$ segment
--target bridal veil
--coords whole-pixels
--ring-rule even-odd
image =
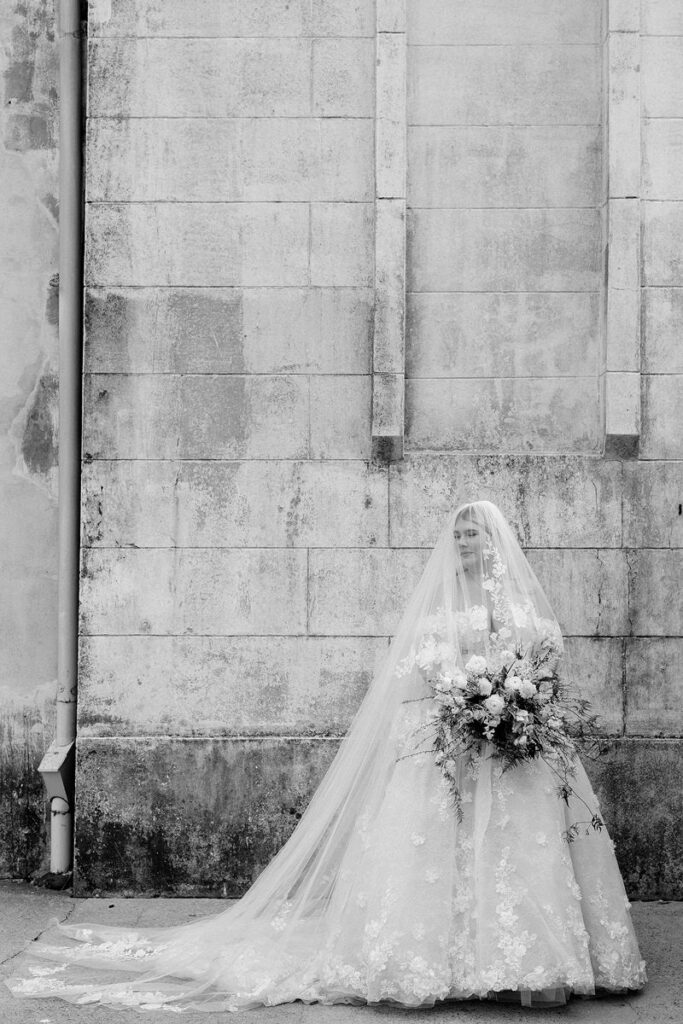
[[[505,518],[491,502],[479,501],[451,510],[400,620],[390,646],[331,765],[290,838],[241,899],[215,916],[168,928],[129,929],[87,924],[60,925],[58,937],[34,943],[17,976],[7,982],[18,996],[56,995],[75,1003],[100,1002],[144,1008],[230,1010],[281,1001],[292,978],[291,998],[306,998],[301,986],[301,965],[312,961],[344,911],[337,894],[344,857],[362,816],[373,818],[396,765],[396,751],[390,739],[391,726],[403,704],[424,692],[424,682],[411,659],[426,631],[438,624],[438,635],[452,646],[460,668],[470,654],[468,627],[478,617],[511,647],[531,636],[539,626],[555,636],[559,652],[562,643],[559,628],[547,599]],[[464,528],[474,522],[481,539],[476,574],[465,564],[453,532],[457,522]],[[470,585],[473,575],[481,582],[477,588]]]

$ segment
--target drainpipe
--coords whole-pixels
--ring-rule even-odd
[[[59,205],[59,446],[58,479],[58,683],[55,738],[39,766],[46,787],[51,809],[50,871],[55,874],[68,873],[72,867],[78,649],[78,611],[80,496],[82,306],[83,294],[82,98],[82,55],[81,0],[60,0],[58,15],[60,82]]]

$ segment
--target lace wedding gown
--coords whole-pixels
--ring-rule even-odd
[[[388,999],[411,1006],[430,1004],[436,999],[485,997],[501,991],[520,992],[523,1003],[565,1003],[567,995],[641,988],[647,978],[628,911],[630,907],[608,833],[582,830],[571,845],[563,836],[567,827],[586,818],[586,810],[579,798],[598,810],[598,802],[580,763],[568,808],[557,796],[557,779],[544,761],[527,762],[504,773],[489,743],[477,754],[460,757],[458,784],[463,806],[463,821],[456,820],[451,792],[431,753],[415,754],[415,738],[428,713],[423,702],[405,703],[392,728],[397,764],[380,806],[361,815],[339,889],[339,923],[321,956],[319,993],[330,987],[369,1000]],[[481,653],[486,635],[485,608],[471,608],[467,653]]]
[[[373,690],[338,770],[329,772],[295,834],[243,899],[219,915],[178,927],[140,930],[78,924],[61,926],[62,943],[32,944],[41,963],[30,960],[21,974],[7,982],[17,996],[59,996],[75,1003],[101,1002],[147,1008],[229,1010],[300,1000],[328,1003],[388,1001],[408,1007],[432,1006],[437,1000],[512,997],[525,1004],[562,1005],[570,995],[640,989],[647,979],[629,914],[629,904],[608,832],[582,828],[570,844],[563,834],[599,803],[579,762],[568,804],[557,797],[557,780],[548,764],[536,758],[503,773],[489,743],[458,759],[458,784],[462,799],[462,820],[458,819],[449,787],[431,752],[421,753],[416,738],[429,710],[414,679],[398,692],[393,661],[392,688]],[[454,614],[461,656],[483,651],[490,642],[488,608],[474,604]],[[539,616],[532,630],[518,630],[516,640],[538,634]]]

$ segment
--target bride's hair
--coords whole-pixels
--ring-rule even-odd
[[[468,520],[483,528],[488,534],[490,531],[485,516],[479,507],[484,503],[475,501],[458,506],[455,512],[454,526],[459,520],[463,519]]]

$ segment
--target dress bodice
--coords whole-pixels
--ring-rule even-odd
[[[480,654],[484,652],[489,642],[491,624],[487,607],[483,605],[473,605],[466,611],[459,611],[454,613],[454,623],[458,637],[462,656],[466,658],[472,654]]]
[[[453,619],[457,634],[462,655],[482,654],[491,649],[503,647],[516,643],[526,644],[551,639],[560,651],[562,647],[562,638],[557,624],[552,620],[543,618],[531,613],[521,605],[510,605],[511,624],[514,628],[514,640],[512,639],[513,631],[504,626],[497,628],[492,622],[488,607],[480,604],[472,604],[467,611],[457,611],[453,613]]]

